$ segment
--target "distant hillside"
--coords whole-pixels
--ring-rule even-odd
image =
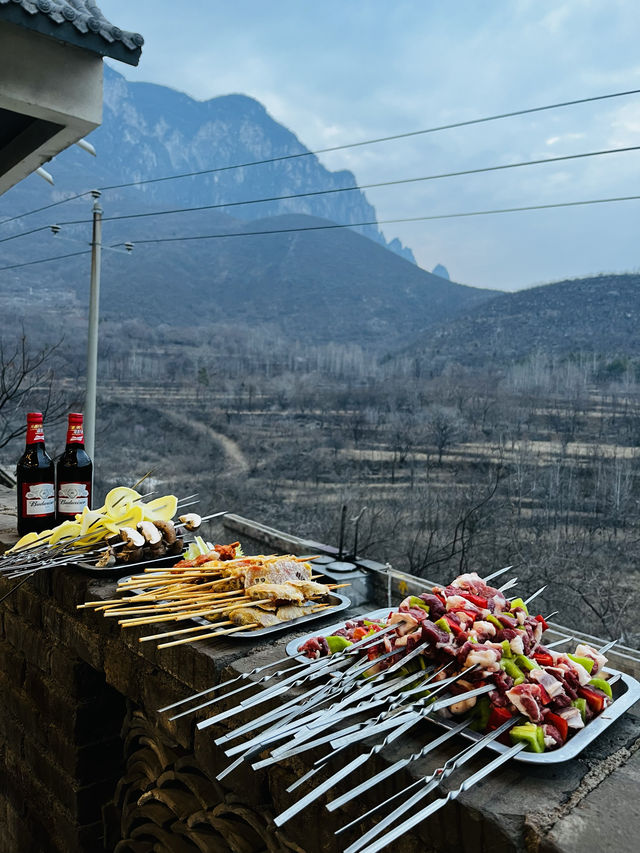
[[[558,282],[499,296],[472,307],[462,315],[430,331],[409,348],[431,364],[442,364],[452,360],[470,364],[492,361],[502,364],[521,359],[538,350],[562,356],[577,352],[591,352],[602,355],[640,357],[640,274],[623,274],[619,275],[604,275]]]
[[[291,214],[242,223],[218,212],[203,232],[230,236],[210,240],[135,246],[131,257],[123,253],[103,252],[100,316],[105,320],[132,320],[146,326],[196,327],[223,321],[256,327],[264,324],[290,339],[315,343],[357,343],[382,353],[401,347],[426,329],[492,297],[496,292],[459,285],[425,271],[373,241],[349,229],[333,229],[327,220]],[[32,291],[38,301],[55,306],[57,294],[64,294],[72,312],[79,315],[87,301],[89,258],[84,256],[50,264],[45,278],[37,265],[0,276],[0,294],[7,309],[6,318],[9,323],[13,304],[17,321],[27,292]],[[145,225],[144,236],[165,238],[174,231],[167,220]],[[109,244],[126,239],[127,223],[105,223]],[[249,237],[232,236],[245,231],[282,231],[286,232]],[[57,244],[65,251],[76,244]],[[194,234],[195,223],[191,220],[187,225]],[[287,233],[291,229],[310,229]]]

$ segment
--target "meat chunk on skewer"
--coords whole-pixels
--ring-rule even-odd
[[[280,623],[280,619],[275,614],[266,612],[257,607],[246,607],[231,611],[228,618],[236,625],[258,625],[261,627],[271,627]]]
[[[326,585],[308,580],[293,580],[288,582],[289,585],[301,591],[305,598],[310,598],[314,596],[320,596],[327,595],[330,591]]]
[[[258,583],[246,588],[245,592],[248,597],[254,600],[258,600],[266,598],[281,601],[288,601],[302,603],[305,599],[305,595],[301,590],[296,588],[293,584],[287,583]]]

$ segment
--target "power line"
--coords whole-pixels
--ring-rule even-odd
[[[44,225],[30,230],[25,232],[22,232],[0,239],[0,243],[2,243],[25,236],[45,230],[49,229],[51,227],[48,225]]]
[[[142,239],[135,241],[135,245],[215,239],[304,232],[340,229],[374,225],[428,221],[519,212],[572,207],[640,200],[640,195],[583,200],[567,202],[474,211],[380,220],[343,224],[332,223],[327,225],[309,226],[287,229],[276,229],[247,232],[234,232],[214,234]],[[0,272],[61,259],[90,253],[91,249],[84,251],[1,267]],[[117,243],[109,248],[114,248],[123,244]]]
[[[97,188],[102,192],[112,190],[216,173],[235,169],[267,164],[370,145],[423,135],[515,117],[572,106],[640,94],[640,88],[560,102],[441,125],[419,130],[413,131],[346,144],[254,161],[156,178],[143,179],[136,181]],[[92,192],[89,190],[50,204],[0,221],[0,225],[14,221],[81,197]]]
[[[419,130],[319,149],[233,165],[157,178],[147,179],[99,188],[103,191],[159,182],[220,172],[234,169],[267,164],[275,162],[343,150],[407,138],[469,126],[545,111],[576,105],[632,95],[640,93],[640,89],[619,92],[573,100],[497,114],[489,116],[441,125]]]
[[[636,200],[640,200],[640,195],[594,199],[526,206],[432,215],[368,221],[344,224],[331,223],[327,225],[307,226],[288,229],[275,229],[245,232],[233,232],[204,235],[195,235],[176,237],[148,238],[134,241],[136,246],[144,244],[201,240],[264,235],[340,229],[374,225],[428,221],[509,213],[602,204]],[[113,246],[123,245],[118,243]]]
[[[429,175],[339,188],[335,188],[254,199],[165,210],[107,216],[103,217],[102,221],[112,221],[160,216],[249,205],[254,204],[313,197],[344,192],[394,186],[460,176],[488,173],[522,167],[547,164],[640,150],[640,145],[621,148],[595,151],[491,166]],[[74,225],[90,223],[91,219],[60,221],[58,225]],[[23,235],[15,235],[7,240]]]
[[[0,267],[0,272],[43,263],[91,253],[91,249],[72,253],[26,262],[3,267]]]
[[[90,190],[73,195],[41,207],[0,221],[0,226],[25,217],[57,206],[90,194]]]

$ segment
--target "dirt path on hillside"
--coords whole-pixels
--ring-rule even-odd
[[[204,424],[186,416],[180,415],[174,412],[164,410],[163,415],[175,424],[181,427],[198,433],[220,445],[235,473],[247,473],[249,469],[249,463],[239,445],[234,441],[225,435]]]

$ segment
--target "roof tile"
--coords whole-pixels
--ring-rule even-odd
[[[0,0],[0,6],[12,3],[21,6],[24,11],[32,15],[44,15],[57,24],[70,23],[82,34],[92,33],[100,36],[108,44],[115,42],[120,42],[131,51],[137,51],[142,47],[144,40],[140,34],[123,30],[108,21],[94,0]]]

